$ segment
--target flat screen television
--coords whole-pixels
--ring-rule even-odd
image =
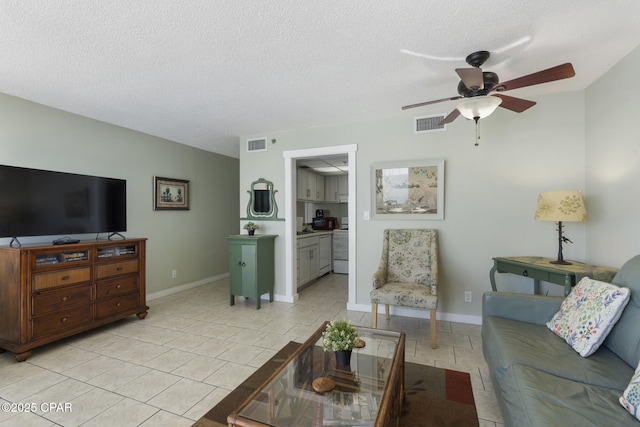
[[[59,235],[94,233],[112,233],[126,231],[126,180],[0,165],[0,237],[13,237]]]

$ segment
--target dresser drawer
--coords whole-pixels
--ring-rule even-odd
[[[32,325],[33,323],[32,338],[36,338],[68,329],[78,326],[83,325],[92,320],[92,304],[87,305],[61,311],[33,318]]]
[[[89,304],[92,300],[92,287],[90,283],[85,285],[75,286],[53,291],[43,293],[39,293],[33,296],[32,313],[36,316],[54,311],[62,310],[80,304]]]
[[[96,280],[107,278],[115,276],[137,272],[139,271],[138,262],[137,260],[127,261],[118,263],[114,263],[99,265],[96,266]]]
[[[41,290],[63,286],[66,286],[78,283],[87,282],[91,280],[91,267],[81,267],[83,268],[68,269],[59,271],[44,273],[37,273],[32,276],[33,290]]]
[[[96,299],[103,299],[107,297],[115,296],[128,293],[139,289],[139,279],[137,275],[133,275],[111,280],[96,282]]]
[[[140,295],[136,293],[129,294],[115,297],[106,300],[100,301],[96,303],[96,318],[100,318],[126,311],[139,306],[140,304]]]

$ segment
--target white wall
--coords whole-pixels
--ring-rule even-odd
[[[589,218],[587,232],[587,260],[619,268],[626,260],[640,253],[640,144],[638,120],[640,119],[640,107],[638,101],[638,94],[634,87],[640,68],[640,47],[639,46],[586,90],[586,155],[586,185],[588,194],[587,205]]]
[[[400,114],[382,120],[303,130],[241,136],[240,178],[241,214],[248,200],[246,192],[253,180],[261,177],[271,180],[280,191],[276,198],[280,207],[284,206],[284,171],[282,151],[351,144],[357,144],[357,291],[356,302],[368,308],[371,276],[378,263],[381,247],[382,232],[385,228],[422,227],[440,229],[440,317],[462,320],[467,316],[478,318],[481,314],[481,294],[490,289],[489,272],[494,256],[537,255],[555,257],[557,252],[557,235],[553,223],[533,221],[539,191],[567,189],[584,189],[585,166],[584,131],[584,92],[574,92],[536,98],[538,105],[521,115],[501,109],[481,122],[481,146],[475,147],[475,129],[473,123],[460,118],[445,131],[415,136],[412,131],[412,116],[447,112],[454,106],[448,104]],[[441,221],[363,220],[363,212],[371,210],[370,168],[373,162],[415,159],[445,158],[446,162],[445,185],[445,219]],[[566,232],[575,244],[565,247],[565,259],[585,260],[585,224],[567,224]],[[284,237],[276,240],[276,294],[284,294]],[[265,135],[278,142],[269,145],[267,152],[245,153],[244,148],[245,139]],[[264,232],[284,236],[284,223],[268,223]],[[528,287],[529,283],[504,277],[498,280],[511,286]],[[465,290],[473,291],[474,303],[464,303]]]
[[[147,293],[152,294],[182,285],[197,283],[207,278],[228,274],[228,252],[225,236],[236,233],[238,228],[238,160],[208,152],[47,107],[0,93],[0,164],[127,179],[127,237],[147,237]],[[153,211],[153,175],[190,180],[191,209],[187,211]],[[52,241],[52,235],[19,239],[22,243]],[[172,280],[170,272],[174,269],[178,270],[178,277]],[[93,235],[76,236],[85,239],[95,239]],[[0,244],[8,244],[10,239],[0,239]]]

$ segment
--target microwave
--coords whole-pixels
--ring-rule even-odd
[[[312,228],[315,230],[332,230],[336,228],[336,222],[337,224],[336,218],[332,217],[314,217],[312,220]]]

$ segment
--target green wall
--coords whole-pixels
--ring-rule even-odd
[[[382,233],[385,228],[437,228],[440,233],[440,261],[439,316],[446,320],[478,322],[481,316],[481,294],[490,289],[489,274],[493,257],[527,255],[555,257],[557,253],[557,235],[554,224],[533,220],[538,196],[541,191],[568,189],[584,189],[585,167],[585,140],[584,91],[536,97],[522,96],[539,102],[526,113],[518,114],[502,109],[480,122],[481,145],[475,146],[475,128],[473,122],[460,118],[448,127],[447,131],[417,135],[413,133],[413,116],[447,113],[455,106],[452,102],[373,121],[284,132],[265,132],[240,137],[241,211],[246,203],[245,190],[252,180],[262,177],[273,181],[278,192],[278,205],[284,207],[284,151],[356,144],[357,275],[356,308],[370,310],[371,277],[379,262],[382,243]],[[374,162],[445,158],[445,220],[364,220],[364,213],[371,210],[371,166]],[[284,223],[264,224],[265,233],[278,234],[276,266],[276,294],[283,294],[285,271],[284,246]],[[566,224],[566,234],[575,242],[565,248],[565,258],[585,261],[585,225],[581,223]],[[277,140],[264,152],[247,153],[243,148],[246,139],[262,136]],[[531,282],[504,276],[498,278],[500,288],[532,291]],[[473,303],[464,303],[464,291],[473,292]],[[549,291],[561,293],[561,287],[553,286]]]
[[[637,47],[597,81],[586,90],[587,155],[586,160],[587,191],[589,196],[589,218],[587,232],[588,241],[587,256],[589,261],[617,267],[630,258],[640,253],[640,192],[640,147],[637,122],[640,111],[637,94],[628,83],[636,80],[640,66],[640,47]]]
[[[0,163],[10,165],[126,179],[128,228],[125,237],[147,237],[147,293],[160,295],[177,286],[190,286],[228,273],[228,252],[224,236],[237,233],[239,225],[238,202],[239,159],[223,156],[44,106],[0,93]],[[190,211],[153,211],[153,180],[155,176],[190,180]],[[37,242],[51,242],[52,236],[20,238],[22,243]],[[173,269],[179,271],[176,279],[170,278]],[[0,244],[8,244],[10,239],[0,239]],[[92,235],[77,236],[86,239],[96,238]]]

